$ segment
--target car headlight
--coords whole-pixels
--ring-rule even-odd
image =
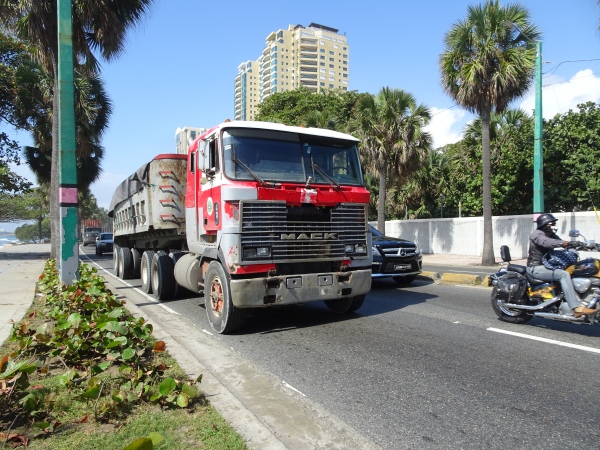
[[[383,256],[379,250],[374,246],[373,245],[372,250],[373,255],[382,256]]]

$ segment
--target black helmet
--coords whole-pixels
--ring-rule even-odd
[[[544,227],[549,224],[557,221],[557,220],[553,215],[548,213],[544,213],[539,216],[536,220],[537,225],[537,229],[543,228]]]

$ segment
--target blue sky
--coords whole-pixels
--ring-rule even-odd
[[[144,22],[129,33],[124,54],[114,61],[102,63],[102,76],[115,108],[102,142],[105,149],[102,177],[91,188],[100,206],[108,207],[115,187],[128,175],[157,154],[175,151],[175,128],[186,126],[209,127],[233,117],[234,97],[234,81],[239,63],[259,57],[269,33],[291,25],[317,23],[335,28],[346,34],[349,47],[350,90],[375,93],[385,86],[407,90],[434,112],[434,119],[430,127],[437,146],[460,139],[462,127],[473,117],[459,108],[441,89],[438,62],[445,34],[455,22],[466,16],[468,6],[480,2],[463,0],[433,0],[417,2],[397,0],[347,1],[305,0],[301,2],[273,1],[269,0],[214,2],[194,0],[156,0]],[[595,0],[528,0],[520,2],[530,10],[531,19],[542,32],[544,71],[544,117],[572,110],[580,101],[600,101],[600,59],[600,35],[597,28],[600,10]],[[514,104],[532,113],[534,105],[532,92]],[[28,134],[15,133],[22,145],[32,144]],[[30,171],[21,166],[15,170],[35,181]]]

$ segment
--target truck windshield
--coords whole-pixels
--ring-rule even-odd
[[[225,173],[228,178],[239,180],[252,180],[270,182],[293,182],[307,184],[326,184],[335,186],[344,185],[363,185],[356,142],[295,133],[239,128],[241,129],[229,129],[223,133]]]

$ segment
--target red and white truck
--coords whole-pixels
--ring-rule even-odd
[[[208,321],[217,333],[229,333],[241,327],[249,308],[261,308],[323,300],[330,309],[340,313],[350,312],[359,308],[371,286],[371,238],[368,222],[369,193],[364,186],[357,148],[359,141],[351,135],[324,129],[295,127],[272,123],[236,121],[215,126],[192,142],[186,154],[159,154],[118,186],[112,200],[109,215],[113,217],[115,274],[124,279],[141,277],[143,290],[161,300],[173,299],[182,288],[204,296]]]

